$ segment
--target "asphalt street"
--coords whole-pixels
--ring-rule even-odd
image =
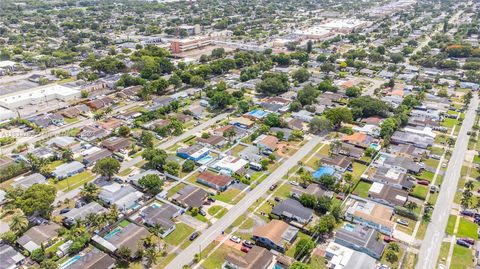
[[[226,229],[239,217],[247,211],[250,206],[269,190],[270,186],[278,181],[293,167],[319,143],[323,140],[319,136],[315,136],[310,140],[293,155],[274,171],[261,183],[252,190],[239,202],[229,210],[227,214],[217,221],[209,228],[202,233],[196,240],[174,258],[166,268],[167,269],[180,269],[185,265],[190,263],[194,258],[195,254],[201,252],[201,250],[205,248]]]
[[[440,247],[444,237],[450,211],[453,205],[454,197],[456,192],[462,166],[464,161],[464,157],[468,147],[469,138],[467,132],[471,130],[475,119],[476,113],[479,103],[478,95],[474,93],[470,104],[464,119],[450,160],[447,168],[434,211],[432,215],[430,224],[428,226],[425,237],[421,246],[416,267],[416,269],[435,269],[440,250]]]

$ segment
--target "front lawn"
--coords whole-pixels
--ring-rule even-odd
[[[477,235],[478,225],[472,222],[465,219],[466,218],[461,218],[460,221],[457,233],[458,238],[459,237],[466,237],[474,239],[478,239],[478,233]]]
[[[183,223],[176,223],[176,227],[174,231],[164,238],[165,241],[169,244],[175,246],[179,245],[181,243],[191,235],[195,230],[195,229]]]
[[[233,204],[234,204],[244,196],[244,194],[238,195],[242,192],[238,189],[234,188],[231,188],[214,196],[215,199],[226,203]]]
[[[353,171],[352,172],[352,177],[354,182],[359,180],[364,171],[367,169],[367,166],[363,164],[361,164],[357,162],[353,162],[352,167]]]
[[[69,191],[81,186],[86,183],[94,179],[95,177],[96,176],[89,171],[85,171],[83,172],[78,174],[67,178],[56,182],[56,183],[52,180],[50,180],[50,183],[54,185],[59,191]]]
[[[429,191],[428,186],[425,186],[417,184],[410,193],[410,196],[415,197],[422,200],[426,200],[425,199]]]
[[[421,174],[415,177],[418,177],[416,178],[422,180],[426,180],[430,182],[432,181],[435,174],[434,173],[429,171],[423,170]]]
[[[450,235],[453,235],[455,223],[456,223],[456,217],[458,217],[454,215],[450,215],[448,219],[447,226],[445,232]]]
[[[353,190],[352,194],[365,198],[369,197],[368,196],[368,192],[372,184],[372,183],[360,180],[355,189]]]
[[[306,238],[304,239],[308,239],[311,238],[307,235],[301,232],[298,232],[298,234],[297,238],[293,244],[289,247],[285,253],[288,256],[294,258],[296,245],[297,245],[300,240]]]
[[[473,258],[472,251],[468,248],[455,244],[451,263],[450,268],[461,269],[473,268]]]
[[[224,207],[217,205],[215,206],[211,206],[208,210],[208,214],[217,218],[220,218],[227,213],[227,211]]]

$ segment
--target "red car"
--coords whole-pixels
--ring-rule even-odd
[[[398,242],[398,240],[392,237],[388,236],[384,236],[383,239],[386,243],[394,242]]]
[[[418,184],[427,186],[431,183],[429,181],[423,180],[417,180],[417,182]]]
[[[242,253],[243,252],[248,253],[250,250],[250,248],[243,246],[241,248]]]

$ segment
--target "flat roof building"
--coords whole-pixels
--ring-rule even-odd
[[[24,106],[33,105],[54,100],[69,101],[80,97],[81,95],[80,91],[75,89],[60,85],[52,84],[54,85],[49,85],[35,88],[0,96],[0,106],[10,109],[15,109]]]

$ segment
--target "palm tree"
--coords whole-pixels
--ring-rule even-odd
[[[68,161],[72,161],[73,159],[73,155],[74,155],[72,151],[73,150],[67,149],[66,149],[62,151],[62,159],[64,159]]]
[[[406,203],[405,207],[411,211],[414,211],[417,207],[418,209],[418,205],[414,202],[410,201]]]
[[[153,265],[155,265],[156,264],[159,257],[159,253],[157,252],[155,248],[146,248],[143,255],[149,268]]]
[[[132,252],[128,247],[124,246],[123,246],[118,249],[117,254],[123,259],[127,261],[131,258]]]
[[[22,213],[15,213],[12,217],[10,225],[10,229],[14,232],[16,233],[20,233],[25,230],[28,226],[28,221],[24,214]]]
[[[97,198],[98,192],[99,192],[99,188],[95,184],[91,183],[85,183],[81,192],[81,194],[87,201],[91,201]]]
[[[467,181],[465,184],[465,188],[466,188],[471,191],[472,189],[473,191],[474,185],[473,181]]]
[[[108,213],[107,214],[107,218],[110,222],[114,222],[118,220],[119,216],[120,213],[117,205],[115,204],[113,204],[110,209]]]

